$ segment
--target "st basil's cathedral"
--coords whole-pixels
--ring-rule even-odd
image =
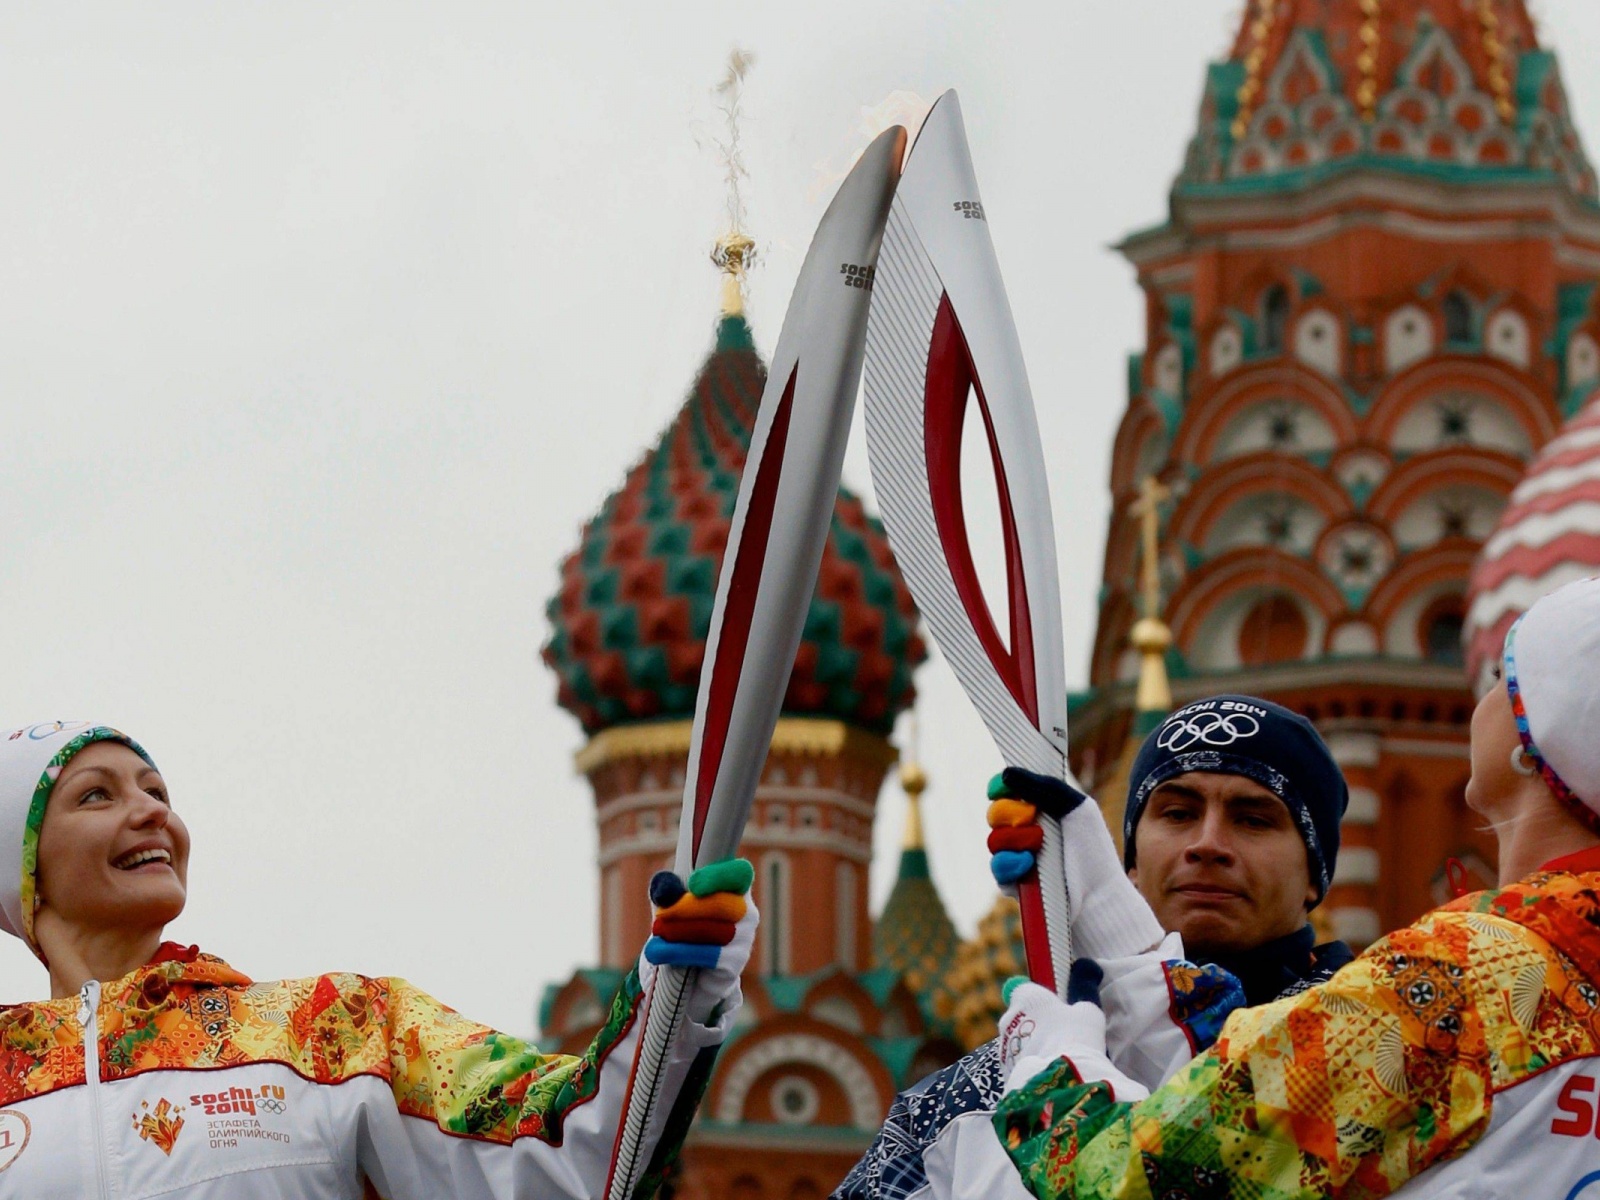
[[[1321,728],[1351,785],[1337,878],[1319,917],[1327,932],[1361,946],[1494,872],[1494,845],[1464,806],[1469,716],[1511,621],[1541,594],[1600,566],[1600,190],[1569,113],[1559,67],[1521,0],[1249,0],[1226,58],[1205,70],[1197,125],[1160,226],[1130,233],[1120,246],[1145,296],[1145,347],[1128,359],[1126,406],[1110,452],[1111,515],[1087,689],[1070,697],[1073,766],[1117,833],[1130,759],[1142,736],[1177,705],[1221,691],[1254,692],[1303,712]],[[841,488],[816,595],[742,851],[756,866],[762,921],[739,1027],[720,1057],[672,1188],[684,1199],[805,1200],[825,1196],[872,1139],[895,1092],[992,1035],[1001,981],[1021,968],[1015,908],[999,902],[967,942],[959,938],[929,875],[916,803],[925,782],[914,761],[898,766],[912,805],[892,895],[875,919],[866,900],[876,796],[898,756],[888,738],[925,654],[913,605],[878,522]],[[718,250],[726,278],[714,344],[671,425],[602,505],[563,565],[544,657],[588,739],[576,762],[594,790],[600,851],[600,961],[547,991],[538,1016],[548,1048],[581,1048],[648,933],[649,910],[629,902],[672,856],[695,694],[722,550],[765,372],[740,300],[747,239],[731,237]]]

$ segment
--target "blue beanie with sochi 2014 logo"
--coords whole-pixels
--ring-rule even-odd
[[[1338,853],[1341,821],[1348,803],[1348,786],[1326,743],[1308,719],[1282,706],[1258,697],[1227,694],[1192,703],[1172,713],[1145,740],[1132,766],[1124,818],[1124,863],[1131,868],[1135,862],[1135,829],[1152,792],[1163,782],[1189,772],[1243,776],[1268,789],[1286,805],[1307,848],[1309,869],[1320,901],[1330,885]]]

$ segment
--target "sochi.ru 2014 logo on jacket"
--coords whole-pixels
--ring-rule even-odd
[[[281,1116],[287,1109],[285,1089],[281,1086],[263,1084],[256,1088],[232,1086],[224,1091],[196,1094],[190,1097],[190,1104],[208,1116],[245,1115],[255,1116],[260,1112]]]
[[[175,1105],[163,1097],[152,1107],[148,1101],[141,1102],[140,1110],[133,1115],[133,1127],[142,1139],[156,1146],[170,1156],[186,1123],[183,1113],[189,1113],[188,1123],[203,1118],[205,1123],[204,1146],[212,1151],[232,1151],[252,1144],[269,1143],[289,1144],[293,1138],[287,1130],[273,1127],[264,1121],[284,1117],[290,1107],[285,1088],[274,1083],[255,1086],[232,1086],[212,1092],[189,1095],[187,1105]],[[0,1146],[0,1159],[5,1151]]]

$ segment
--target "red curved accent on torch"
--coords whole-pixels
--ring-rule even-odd
[[[1032,632],[1022,560],[1005,467],[1001,459],[981,379],[977,375],[963,331],[946,293],[937,310],[925,379],[924,439],[931,499],[936,525],[956,589],[979,640],[1003,682],[1035,727],[1039,712]],[[1005,549],[1011,650],[1002,641],[979,584],[967,536],[960,477],[962,434],[969,393],[975,394],[988,439],[996,482]]]
[[[1018,882],[1017,889],[1026,963],[1029,976],[1032,981],[1053,992],[1057,990],[1052,951],[1049,941],[1047,921],[1039,879],[1036,869],[1024,879]]]
[[[696,864],[708,810],[725,746],[732,709],[744,660],[772,525],[798,370],[797,362],[784,389],[761,456],[746,513],[726,601],[709,690],[702,733],[695,794],[692,857]]]

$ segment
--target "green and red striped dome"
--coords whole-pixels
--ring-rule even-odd
[[[692,717],[718,576],[745,458],[767,372],[742,315],[722,317],[714,349],[703,365],[684,404],[659,441],[584,528],[579,546],[562,564],[560,590],[546,607],[553,631],[542,656],[559,678],[558,700],[591,734],[622,723]],[[912,672],[927,656],[916,630],[917,613],[879,523],[865,513],[861,500],[841,487],[813,601],[783,706],[786,714],[834,718],[883,733],[914,698]]]

